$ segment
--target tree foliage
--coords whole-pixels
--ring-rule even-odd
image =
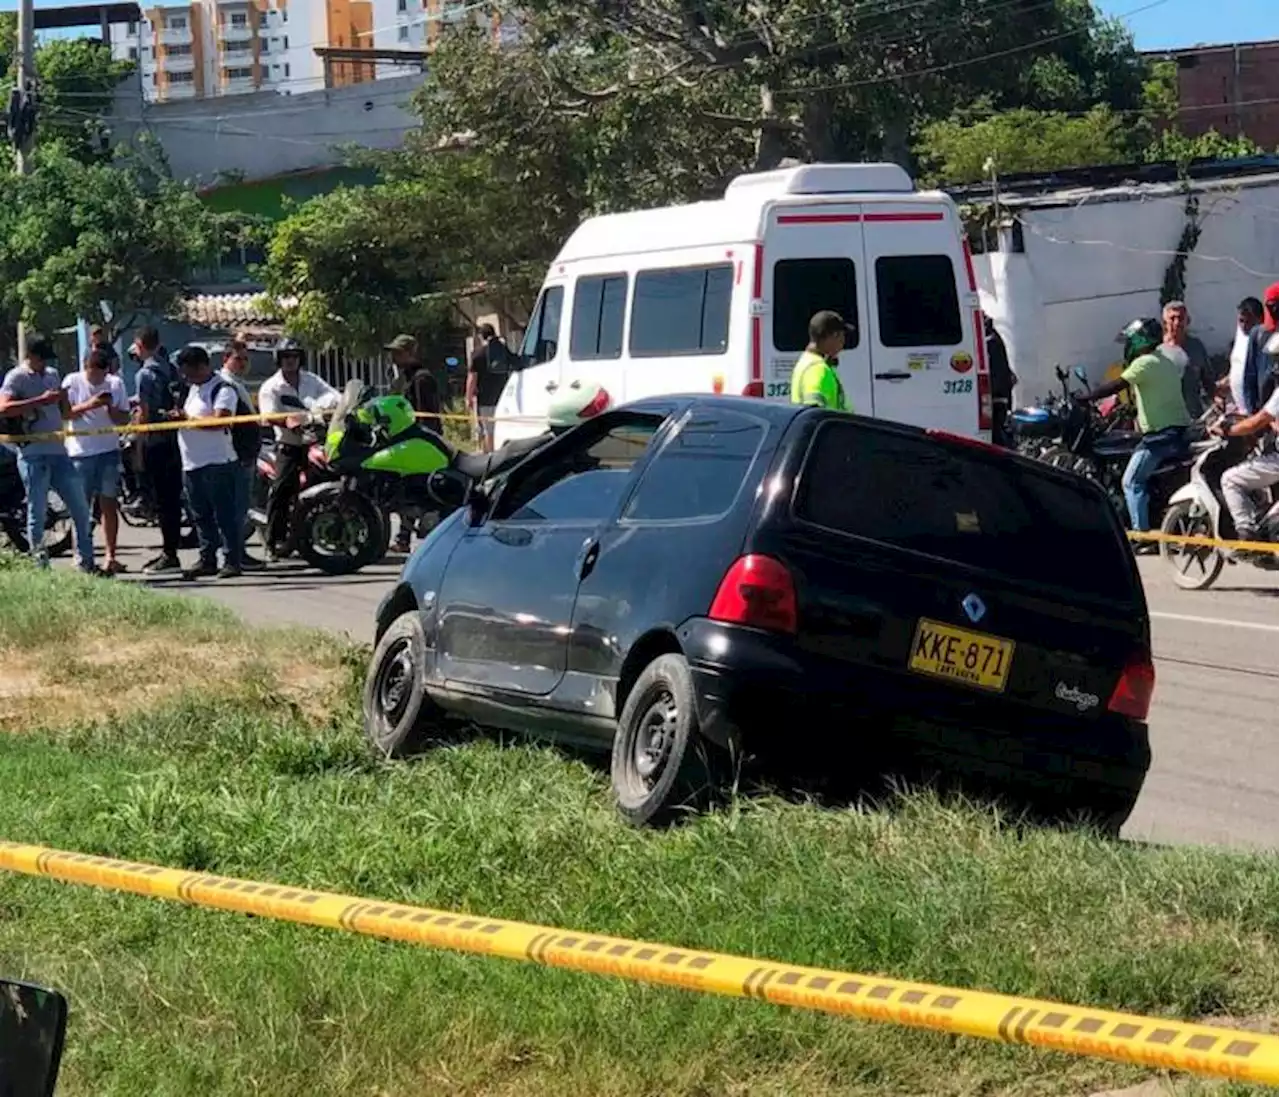
[[[34,172],[24,177],[9,174],[0,180],[0,308],[9,327],[22,319],[48,328],[67,323],[78,316],[99,315],[99,302],[108,302],[117,315],[133,311],[164,313],[178,301],[189,272],[217,248],[220,227],[193,192],[172,180],[160,159],[144,149],[127,152],[112,162],[82,162],[61,145],[36,151]]]

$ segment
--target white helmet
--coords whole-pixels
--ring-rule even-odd
[[[548,424],[551,430],[558,432],[569,429],[586,420],[610,410],[611,402],[609,394],[598,382],[575,380],[560,390],[551,403],[548,412]]]

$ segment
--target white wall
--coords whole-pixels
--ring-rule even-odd
[[[1185,226],[1185,196],[1163,187],[1117,194],[1083,196],[1079,204],[1049,209],[1019,209],[1026,253],[975,255],[982,304],[1006,342],[1019,383],[1018,400],[1027,402],[1057,389],[1053,366],[1084,366],[1095,383],[1120,355],[1114,336],[1134,317],[1158,315],[1161,284]],[[1201,236],[1187,263],[1185,299],[1191,315],[1191,328],[1212,354],[1226,354],[1234,335],[1236,305],[1244,296],[1262,297],[1264,287],[1275,281],[1278,265],[1277,180],[1227,180],[1195,185],[1200,197]]]
[[[247,182],[295,171],[333,166],[342,162],[341,146],[353,144],[364,148],[385,149],[400,147],[406,134],[417,126],[417,117],[407,108],[413,93],[423,82],[419,75],[285,97],[270,91],[212,99],[143,104],[136,75],[119,89],[110,125],[116,140],[128,140],[147,130],[163,145],[175,177],[201,184],[213,183],[221,172],[243,172]]]

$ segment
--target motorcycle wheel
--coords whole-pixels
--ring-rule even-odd
[[[382,549],[387,525],[379,509],[367,498],[353,492],[343,492],[314,502],[301,516],[294,515],[298,521],[297,544],[298,552],[308,564],[329,575],[351,574],[374,562]]]
[[[71,550],[73,539],[73,526],[69,511],[64,502],[56,492],[50,491],[48,497],[45,531],[45,550],[51,558],[63,556]]]
[[[1219,549],[1166,542],[1160,544],[1160,555],[1168,566],[1175,584],[1186,590],[1206,590],[1216,581],[1225,564],[1225,557]],[[1209,537],[1215,536],[1208,515],[1198,511],[1192,502],[1184,500],[1173,504],[1166,511],[1161,524],[1161,532],[1171,535]]]

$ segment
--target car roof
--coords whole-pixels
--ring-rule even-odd
[[[615,410],[626,410],[657,413],[666,415],[682,412],[693,406],[730,411],[736,411],[774,423],[786,424],[800,414],[815,410],[806,406],[770,401],[755,397],[695,393],[647,397],[621,405]]]

